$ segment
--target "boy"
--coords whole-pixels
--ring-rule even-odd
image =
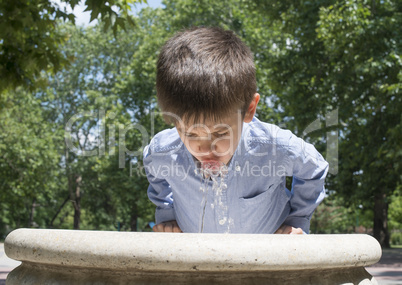
[[[153,229],[158,232],[265,233],[298,234],[308,233],[312,214],[325,195],[324,180],[328,170],[328,164],[314,147],[291,133],[273,125],[261,122],[254,117],[260,96],[257,92],[254,63],[251,51],[233,32],[215,28],[200,27],[187,30],[177,34],[165,43],[158,58],[156,86],[158,102],[166,120],[176,127],[158,133],[144,150],[144,166],[149,181],[148,196],[156,206],[156,224]],[[199,187],[205,185],[207,189],[212,189],[215,182],[199,175],[198,167],[209,163],[213,165],[223,164],[227,171],[218,175],[222,182],[219,190],[207,191]],[[293,176],[292,191],[286,190],[286,176]]]

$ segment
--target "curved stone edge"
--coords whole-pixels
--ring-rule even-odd
[[[346,267],[361,267],[375,264],[381,258],[381,247],[375,239],[367,235],[293,235],[197,234],[149,233],[56,230],[19,229],[8,234],[5,243],[5,251],[8,257],[25,262],[73,267],[100,268],[115,270],[158,271],[171,271],[192,272],[195,268],[200,271],[247,271],[252,272],[265,271],[319,269],[330,269]]]

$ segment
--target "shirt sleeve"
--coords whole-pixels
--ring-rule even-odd
[[[316,208],[325,197],[324,181],[328,171],[328,164],[314,146],[297,137],[292,134],[290,138],[289,151],[288,157],[290,166],[287,175],[293,177],[290,202],[291,211],[284,223],[296,228],[300,227],[304,233],[309,233],[310,223],[311,216]]]
[[[173,201],[173,197],[170,185],[168,183],[165,179],[158,177],[158,166],[154,162],[152,158],[151,149],[149,145],[144,149],[144,157],[143,161],[146,174],[148,180],[150,184],[148,188],[147,193],[149,198],[156,206],[155,217],[156,225],[167,221],[176,220],[175,215]]]

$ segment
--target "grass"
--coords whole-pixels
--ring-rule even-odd
[[[402,248],[402,245],[391,245],[391,248]]]

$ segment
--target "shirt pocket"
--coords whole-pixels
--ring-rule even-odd
[[[253,197],[244,198],[240,198],[241,218],[241,225],[243,229],[247,229],[249,233],[258,232],[263,228],[267,228],[270,225],[274,226],[281,215],[285,206],[289,199],[284,189],[282,189],[277,185],[273,184],[268,187],[267,190]]]

